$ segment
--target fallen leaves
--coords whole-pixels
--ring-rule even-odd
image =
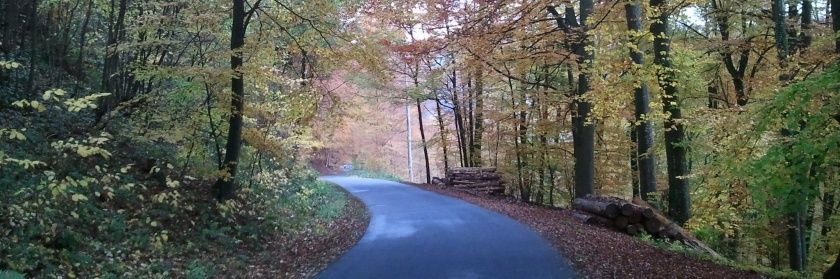
[[[580,275],[591,278],[767,278],[768,276],[752,271],[738,270],[684,254],[660,249],[631,236],[599,227],[583,224],[572,217],[569,210],[546,207],[524,203],[509,197],[478,196],[462,191],[430,185],[411,184],[424,189],[460,199],[506,215],[527,225],[538,232],[566,257]]]

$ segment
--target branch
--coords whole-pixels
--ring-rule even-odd
[[[703,34],[697,30],[692,26],[682,21],[676,21],[679,23],[690,30],[702,37],[708,40],[710,39],[707,35]]]
[[[483,57],[478,55],[472,51],[468,46],[464,48],[473,56],[483,62],[493,70],[498,73],[506,77],[520,82],[524,84],[530,85],[541,86],[554,90],[559,90],[559,89],[549,84],[541,83],[537,82],[533,82],[520,78],[504,72],[499,69],[493,65]]]
[[[566,24],[565,20],[567,20],[559,14],[559,13],[554,6],[549,5],[546,8],[548,11],[553,17],[552,19],[554,19],[558,27],[562,28],[564,31],[568,33],[570,27]]]
[[[329,41],[324,35],[324,32],[317,27],[314,23],[314,21],[306,17],[304,17],[287,6],[280,1],[279,0],[275,0],[275,4],[276,3],[288,11],[296,17],[306,22],[315,30],[330,49],[331,50],[333,50],[332,45]]]
[[[247,29],[252,17],[257,9],[259,8],[259,5],[262,0],[257,0],[246,13],[246,17],[244,21],[245,30],[247,30]]]

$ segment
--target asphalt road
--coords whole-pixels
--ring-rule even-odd
[[[365,234],[358,244],[319,274],[315,278],[354,278],[367,279],[384,278],[393,279],[424,278],[576,278],[575,274],[561,255],[550,244],[529,228],[509,218],[456,199],[429,192],[412,186],[389,181],[351,177],[330,176],[321,178],[339,185],[361,199],[371,211],[371,222]]]

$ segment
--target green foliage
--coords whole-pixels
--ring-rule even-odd
[[[839,178],[840,154],[835,151],[840,150],[840,94],[840,67],[836,66],[813,78],[791,85],[780,93],[758,113],[755,133],[755,137],[767,147],[758,158],[745,168],[744,176],[751,179],[751,192],[759,208],[767,208],[778,214],[806,207],[816,199],[820,198],[820,187],[826,187],[829,192],[837,190],[836,182]]]
[[[175,277],[204,278],[249,267],[251,251],[270,243],[284,244],[305,232],[323,232],[322,221],[339,216],[347,203],[342,192],[319,181],[307,164],[311,149],[321,144],[312,138],[312,122],[324,95],[314,80],[313,69],[330,69],[329,59],[321,59],[336,52],[323,50],[343,44],[330,37],[328,47],[318,29],[339,32],[338,16],[326,21],[300,21],[300,14],[315,19],[327,13],[340,13],[336,2],[312,1],[296,6],[298,17],[273,3],[265,2],[250,25],[261,32],[250,35],[243,53],[249,57],[241,70],[247,78],[244,138],[236,198],[217,204],[210,194],[210,184],[219,177],[218,158],[224,156],[226,121],[229,117],[230,54],[226,21],[230,17],[223,1],[128,1],[121,36],[108,30],[117,27],[118,1],[52,1],[38,5],[36,18],[24,17],[48,33],[62,34],[59,40],[17,27],[13,38],[3,38],[4,60],[0,60],[0,172],[0,260],[0,268],[29,277],[112,278],[154,278]],[[306,63],[306,76],[299,76],[296,63]],[[23,4],[9,2],[28,14]],[[7,50],[7,41],[16,46]]]
[[[198,260],[194,260],[188,264],[186,272],[185,277],[189,279],[201,279],[210,278],[213,273],[212,270],[212,266],[206,264]]]
[[[32,166],[8,160],[0,174],[3,186],[0,190],[0,199],[10,207],[0,210],[0,218],[8,221],[9,226],[3,226],[0,248],[3,263],[10,269],[41,277],[63,274],[84,277],[113,275],[119,277],[151,277],[179,274],[193,278],[205,278],[213,274],[209,264],[228,259],[227,255],[243,244],[256,244],[279,235],[293,235],[304,229],[320,230],[309,226],[316,220],[338,217],[346,202],[342,194],[332,187],[316,180],[316,174],[301,164],[289,164],[266,160],[262,164],[263,171],[255,172],[252,177],[243,177],[242,188],[237,198],[222,204],[214,203],[207,190],[208,180],[178,175],[175,165],[190,164],[179,157],[175,146],[139,142],[112,134],[91,136],[81,140],[70,138],[47,142],[36,127],[29,127],[25,143],[17,138],[4,138],[1,152],[20,158],[35,158],[44,164]],[[202,260],[183,267],[169,265],[173,259],[196,257]],[[148,159],[145,154],[171,154]],[[248,260],[233,257],[234,262]],[[14,148],[28,145],[33,148]]]
[[[23,279],[25,278],[24,274],[19,273],[19,272],[7,270],[0,270],[0,279]]]
[[[353,169],[347,174],[349,175],[363,177],[367,178],[382,179],[392,181],[396,181],[398,182],[403,180],[401,178],[393,174],[387,172],[375,170],[361,169]]]

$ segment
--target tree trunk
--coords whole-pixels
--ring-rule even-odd
[[[29,32],[31,32],[29,35],[29,53],[30,51],[27,85],[28,92],[34,92],[34,84],[36,72],[36,62],[35,64],[36,56],[37,42],[36,35],[40,34],[36,18],[37,18],[37,8],[39,4],[38,1],[32,1],[31,5],[29,12],[29,18],[27,19],[29,22]]]
[[[802,0],[802,4],[801,25],[802,32],[800,35],[800,48],[804,49],[809,48],[812,40],[811,29],[812,25],[813,9],[813,4],[812,0]]]
[[[648,195],[656,193],[656,169],[655,160],[651,148],[653,144],[653,128],[649,119],[650,111],[650,94],[646,82],[642,81],[635,89],[635,96],[634,100],[635,106],[637,146],[639,176],[640,190],[640,194],[643,199],[648,200]],[[625,4],[625,10],[628,29],[635,32],[641,32],[641,7],[637,4]],[[633,63],[641,67],[645,64],[643,53],[637,47],[630,50],[630,56]]]
[[[799,271],[804,271],[805,267],[806,258],[804,238],[804,211],[795,206],[794,208],[789,209],[788,218],[788,243],[789,265],[792,270]],[[774,23],[775,46],[777,50],[778,59],[783,70],[786,65],[789,51],[788,47],[786,25],[785,21],[784,0],[772,0],[772,16]],[[786,81],[790,78],[783,72],[779,77],[781,81]],[[782,134],[787,137],[792,136],[793,131],[787,131],[783,130]]]
[[[436,113],[436,117],[438,121],[439,127],[439,132],[441,141],[441,145],[443,157],[444,167],[444,172],[449,171],[448,152],[448,141],[446,129],[442,116],[442,111],[440,103],[440,99],[439,96],[435,95]]]
[[[641,193],[638,169],[638,155],[637,148],[633,148],[630,152],[630,159],[629,161],[632,175],[631,179],[632,193],[634,197],[640,196]],[[637,132],[635,128],[631,127],[630,134],[631,142],[636,146],[638,145]]]
[[[517,186],[520,196],[520,200],[528,202],[529,193],[524,187],[524,182],[522,173],[523,169],[523,164],[520,140],[524,138],[522,131],[523,129],[523,125],[524,111],[522,111],[522,116],[517,108],[516,97],[512,79],[508,76],[507,80],[509,91],[511,95],[511,105],[513,109],[513,119],[518,119],[519,123],[513,127],[516,136],[514,139],[514,146],[516,159],[517,181]]]
[[[84,70],[85,53],[86,39],[87,32],[92,10],[94,4],[92,0],[90,0],[85,13],[85,17],[82,24],[80,32],[79,50],[76,64],[77,70],[77,76],[81,79],[86,79],[86,74]]]
[[[454,113],[456,134],[457,144],[459,155],[460,167],[466,167],[466,151],[464,147],[465,144],[464,139],[464,135],[463,124],[460,109],[461,111],[460,107],[457,103],[457,101],[453,104],[454,110],[453,108]],[[456,94],[453,98],[453,100],[457,100],[457,96],[456,92],[452,94]]]
[[[587,92],[590,91],[590,76],[591,64],[594,59],[594,53],[586,48],[592,47],[592,43],[585,30],[587,29],[586,20],[594,8],[593,0],[580,0],[580,18],[578,24],[583,30],[579,42],[575,43],[574,51],[577,56],[577,62],[581,70],[578,79],[577,97],[573,101],[573,106],[576,112],[573,117],[573,140],[575,164],[575,197],[583,197],[594,192],[594,176],[595,172],[594,155],[595,131],[595,123],[587,123],[591,110],[592,104],[584,99]]]
[[[833,279],[840,278],[840,254],[839,252],[834,262],[827,271],[823,274],[823,278],[826,279]]]
[[[831,0],[831,6],[830,8],[832,20],[832,26],[833,34],[837,34],[840,30],[840,0]],[[840,36],[835,37],[835,52],[840,54]]]
[[[654,58],[654,63],[660,67],[660,71],[657,75],[659,85],[664,94],[662,98],[663,108],[669,117],[664,120],[665,132],[665,150],[666,154],[669,190],[668,195],[668,215],[678,224],[683,225],[691,216],[691,203],[689,182],[686,177],[689,173],[687,158],[687,149],[685,145],[685,129],[682,123],[682,118],[678,93],[670,56],[670,38],[667,31],[669,14],[665,13],[666,0],[651,0],[650,4],[653,9],[657,9],[659,14],[651,25],[651,32],[654,36],[653,48]]]
[[[462,107],[460,103],[457,86],[457,72],[453,69],[450,77],[450,81],[452,85],[452,93],[453,109],[455,121],[456,131],[456,135],[458,143],[459,154],[460,156],[461,167],[467,167],[466,139],[465,138],[464,117],[462,113]]]
[[[474,88],[475,107],[473,112],[474,116],[474,120],[473,124],[474,128],[471,143],[471,149],[470,153],[471,157],[470,161],[472,166],[477,167],[482,166],[482,144],[484,128],[483,117],[483,109],[484,105],[483,94],[483,69],[479,64],[476,70]]]
[[[19,10],[20,2],[13,0],[6,0],[4,8],[5,13],[4,16],[4,25],[2,45],[2,50],[5,55],[7,60],[10,59],[11,52],[13,51],[18,43],[16,39],[19,39],[13,34],[17,33],[15,28],[20,27],[18,26],[19,14]]]
[[[833,224],[832,224],[826,220],[830,220],[835,213],[835,189],[828,188],[823,195],[823,218],[824,222],[821,233],[824,240],[833,229]]]
[[[804,271],[806,258],[805,256],[802,238],[803,233],[802,228],[804,228],[802,215],[799,211],[795,213],[789,214],[788,221],[788,237],[789,259],[789,264],[791,269],[797,271]]]
[[[750,55],[750,49],[745,47],[739,51],[739,60],[737,61],[738,65],[736,66],[733,58],[732,57],[732,52],[726,51],[726,48],[720,53],[725,67],[727,71],[731,76],[736,96],[736,104],[743,107],[748,104],[749,98],[744,82],[744,78]],[[722,40],[726,43],[730,43],[729,20],[729,15],[717,5],[717,1],[713,0],[711,2],[719,32]]]
[[[419,98],[415,100],[416,102],[416,106],[418,113],[418,120],[421,137],[421,144],[423,148],[423,153],[424,155],[426,183],[431,184],[430,166],[428,152],[428,148],[426,142],[425,131],[423,121],[423,114],[421,106],[421,101]],[[418,86],[418,82],[415,74],[415,86]]]
[[[772,12],[774,24],[774,28],[775,42],[778,53],[778,56],[782,64],[784,64],[788,54],[788,48],[787,33],[785,23],[784,0],[772,0]]]
[[[528,162],[524,158],[526,154],[522,149],[528,146],[528,142],[527,135],[529,127],[527,121],[528,117],[527,104],[527,97],[525,92],[520,93],[519,111],[518,134],[517,161],[518,173],[521,186],[520,194],[523,201],[530,202],[531,191],[532,189],[529,179],[525,179],[524,172],[527,171],[527,166]]]
[[[102,91],[112,94],[100,99],[100,103],[95,112],[96,123],[103,119],[102,118],[122,96],[123,91],[117,82],[120,62],[118,47],[123,38],[125,17],[127,10],[127,0],[120,0],[116,18],[114,16],[115,0],[111,0],[111,12],[110,16],[111,25],[109,26],[107,43],[105,51],[105,57],[103,65],[102,77]]]
[[[473,143],[475,134],[475,130],[474,107],[475,101],[474,97],[474,93],[472,85],[472,73],[468,72],[466,82],[467,90],[466,88],[467,96],[466,101],[467,105],[465,107],[466,110],[464,114],[467,116],[466,123],[467,126],[466,129],[467,136],[466,141],[466,148],[467,152],[466,155],[467,166],[471,167],[475,166],[473,160]]]
[[[225,174],[218,178],[213,187],[215,198],[219,201],[223,201],[234,196],[236,174],[242,141],[241,136],[243,125],[244,99],[245,95],[244,90],[244,78],[241,67],[243,62],[242,55],[242,48],[244,44],[246,30],[245,25],[245,0],[233,0],[232,22],[231,33],[231,49],[233,52],[230,59],[231,68],[234,72],[231,82],[232,95],[231,98],[231,114],[229,120],[228,140],[227,140],[225,156],[220,171]]]

